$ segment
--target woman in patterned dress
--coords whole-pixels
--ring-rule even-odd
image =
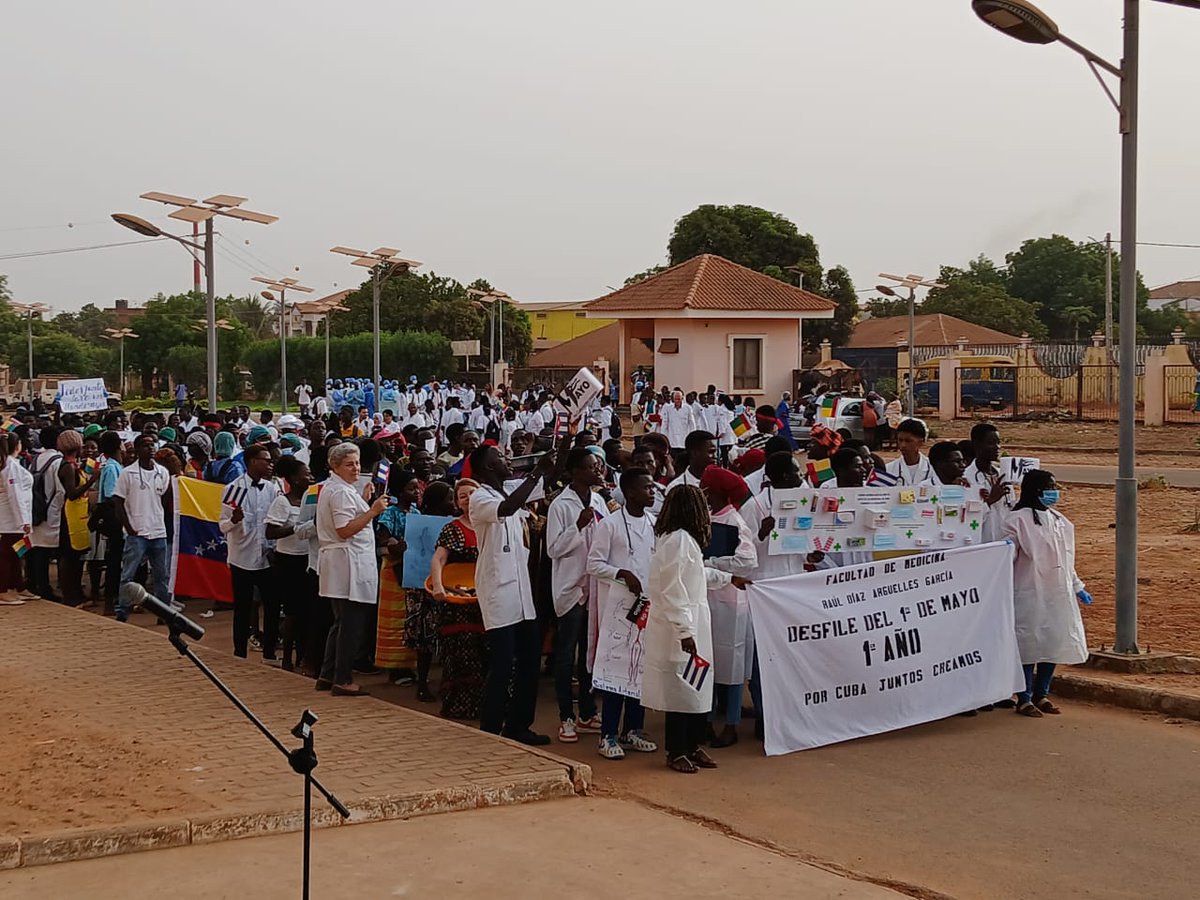
[[[431,569],[430,581],[439,616],[439,633],[442,663],[442,715],[447,718],[478,719],[484,683],[486,648],[484,628],[479,606],[473,595],[444,585],[443,575],[448,564],[475,565],[478,555],[476,536],[469,517],[469,498],[480,485],[471,479],[460,479],[455,486],[455,499],[460,515],[444,527],[438,539]]]
[[[388,491],[394,501],[377,520],[377,547],[384,553],[381,571],[375,653],[375,664],[380,668],[388,671],[390,683],[401,681],[407,671],[409,683],[415,656],[408,640],[408,621],[409,593],[401,586],[407,515],[416,508],[417,479],[413,472],[397,468],[392,470],[388,480]]]

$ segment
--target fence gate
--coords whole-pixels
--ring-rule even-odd
[[[1115,421],[1119,418],[1119,374],[1116,366],[1100,365],[1053,366],[1048,370],[1039,365],[1022,366],[960,367],[955,372],[958,418],[981,417],[1029,421],[1038,420]],[[1142,400],[1139,388],[1137,400],[1140,415]]]
[[[1163,394],[1164,412],[1164,422],[1173,423],[1200,424],[1200,384],[1200,371],[1189,365],[1166,365],[1164,369],[1164,389]]]

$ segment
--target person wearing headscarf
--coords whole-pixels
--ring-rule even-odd
[[[236,447],[236,440],[233,434],[227,431],[219,431],[213,441],[213,457],[205,466],[203,470],[203,481],[216,482],[228,485],[244,474],[245,470],[242,460],[233,458]]]
[[[205,467],[213,451],[213,442],[204,431],[196,431],[189,435],[186,441],[188,459],[183,475],[203,480]]]
[[[714,700],[709,716],[710,729],[721,705],[725,706],[725,727],[720,735],[711,735],[710,745],[716,748],[730,746],[739,740],[736,728],[741,719],[743,685],[752,672],[754,641],[749,606],[745,593],[729,585],[708,588],[707,598],[712,623]],[[709,507],[714,535],[732,528],[736,533],[735,541],[720,542],[719,537],[707,551],[705,565],[716,570],[749,578],[759,562],[754,536],[737,510],[751,494],[741,475],[713,465],[705,471],[700,483]]]

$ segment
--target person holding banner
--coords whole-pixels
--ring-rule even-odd
[[[668,766],[675,771],[690,774],[701,768],[714,768],[718,765],[700,746],[704,739],[713,693],[711,676],[712,636],[707,590],[731,585],[744,589],[749,580],[705,566],[701,548],[710,545],[712,534],[708,505],[700,488],[682,484],[668,493],[654,529],[657,540],[651,561],[648,591],[650,605],[644,637],[646,647],[642,689],[643,706],[665,711],[665,743]]]
[[[1078,664],[1087,661],[1088,649],[1078,604],[1091,605],[1092,598],[1076,572],[1074,527],[1066,517],[1053,508],[1062,495],[1051,472],[1035,469],[1026,473],[1021,484],[1020,499],[1004,522],[1003,533],[1015,546],[1013,591],[1016,635],[1025,681],[1025,690],[1018,693],[1016,713],[1032,717],[1061,712],[1048,697],[1056,664]]]
[[[743,686],[753,669],[754,641],[749,608],[745,593],[729,585],[708,589],[707,598],[712,622],[714,701],[708,717],[711,729],[723,701],[725,708],[725,727],[720,735],[710,733],[709,745],[717,749],[730,746],[738,742],[737,726],[741,720]],[[724,468],[712,466],[704,471],[701,486],[708,503],[712,523],[737,529],[737,543],[731,555],[713,549],[705,565],[718,570],[749,577],[759,562],[754,537],[737,509],[751,494],[742,477]]]

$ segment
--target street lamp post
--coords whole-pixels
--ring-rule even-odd
[[[281,368],[281,405],[283,413],[287,414],[287,384],[286,351],[287,328],[285,323],[286,307],[286,291],[293,290],[308,293],[312,293],[314,289],[299,284],[297,280],[292,278],[274,279],[256,276],[250,280],[264,284],[279,292],[278,301]],[[263,298],[271,302],[277,300],[270,290],[260,292]]]
[[[1119,444],[1116,500],[1115,573],[1116,625],[1115,652],[1137,654],[1137,483],[1134,470],[1136,397],[1136,312],[1137,144],[1140,0],[1124,0],[1123,57],[1118,67],[1062,34],[1052,19],[1027,0],[972,0],[972,9],[988,25],[1022,42],[1039,44],[1060,43],[1083,56],[1118,113],[1121,144],[1120,220],[1119,351]],[[1100,68],[1120,79],[1119,98],[1115,96],[1100,74]],[[1200,9],[1200,0],[1159,0],[1176,5]]]
[[[29,400],[31,406],[34,399],[34,372],[32,322],[35,315],[40,317],[51,309],[48,305],[41,303],[35,303],[23,304],[10,301],[10,306],[14,311],[25,315],[27,322],[27,352]]]
[[[221,194],[205,199],[200,206],[195,199],[161,192],[146,192],[140,198],[178,207],[167,215],[171,218],[192,223],[194,227],[200,222],[205,222],[205,235],[203,243],[169,234],[147,220],[130,214],[116,213],[111,216],[117,223],[138,233],[152,237],[168,237],[185,247],[197,262],[201,262],[205,272],[207,325],[207,380],[209,412],[215,412],[217,407],[217,337],[214,276],[214,262],[215,256],[213,218],[217,215],[268,225],[278,220],[279,217],[239,208],[246,198]],[[203,254],[202,263],[197,253]]]
[[[373,306],[373,374],[375,397],[379,399],[381,386],[380,336],[380,299],[381,281],[398,272],[407,272],[421,265],[419,261],[400,258],[398,249],[381,247],[369,253],[342,246],[331,247],[331,252],[356,257],[351,264],[370,269],[372,278]]]
[[[878,277],[894,281],[907,290],[909,335],[908,340],[908,366],[907,389],[908,416],[916,416],[915,397],[915,297],[917,287],[936,288],[943,288],[947,286],[937,282],[923,280],[923,276],[912,274],[902,276],[880,273]],[[888,296],[895,297],[901,296],[889,285],[879,284],[875,290]]]
[[[325,383],[327,385],[331,378],[330,367],[331,316],[334,311],[346,311],[348,307],[342,306],[340,303],[334,302],[324,307],[325,346]]]
[[[489,374],[489,380],[494,379],[495,367],[497,359],[496,353],[497,331],[497,307],[499,310],[499,337],[500,359],[503,359],[503,336],[502,332],[503,318],[503,302],[512,298],[505,292],[497,290],[484,291],[473,288],[467,288],[468,294],[476,297],[480,303],[489,303],[489,363],[491,370]]]
[[[124,399],[125,392],[124,379],[125,375],[124,356],[124,343],[126,338],[131,338],[135,339],[140,336],[127,327],[118,329],[106,328],[103,336],[107,339],[119,341],[119,391]]]

